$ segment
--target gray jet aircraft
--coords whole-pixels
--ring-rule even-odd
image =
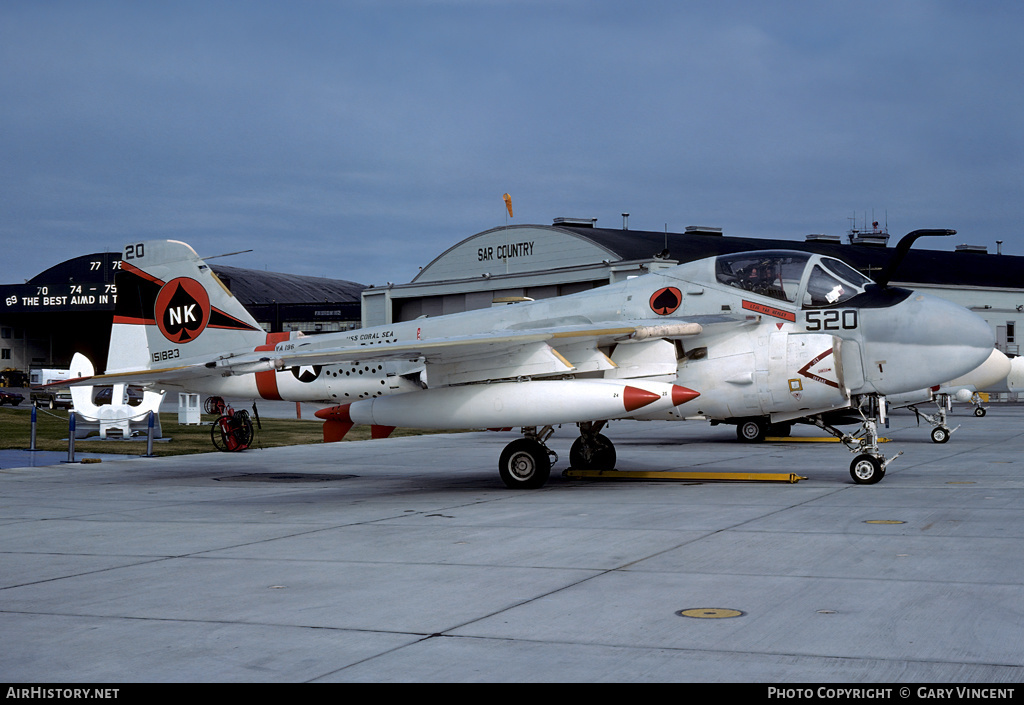
[[[175,240],[127,244],[117,280],[118,298],[105,374],[82,379],[77,384],[142,384],[243,400],[265,399],[322,402],[325,440],[340,440],[353,424],[371,424],[377,437],[397,428],[521,428],[523,437],[508,444],[499,458],[499,475],[509,488],[537,488],[548,480],[554,453],[544,444],[560,424],[577,424],[580,431],[568,458],[576,469],[614,468],[615,446],[600,432],[609,419],[702,419],[737,425],[742,436],[805,417],[841,438],[856,455],[849,469],[855,483],[878,483],[890,461],[879,450],[876,427],[884,418],[884,397],[924,389],[978,369],[992,353],[995,334],[982,318],[948,301],[871,280],[836,258],[802,252],[779,250],[724,254],[577,294],[318,336],[265,332],[189,246]],[[226,449],[246,447],[245,430],[225,415],[213,429]],[[827,421],[839,411],[862,419],[862,437],[842,433]],[[916,231],[911,235],[949,234],[953,231]]]

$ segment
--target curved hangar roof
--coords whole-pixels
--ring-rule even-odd
[[[238,300],[244,305],[274,302],[283,303],[302,303],[322,301],[358,303],[364,285],[349,281],[240,268],[214,264],[210,266]]]
[[[666,260],[680,263],[728,253],[766,249],[787,249],[825,254],[841,259],[871,277],[886,267],[895,252],[895,248],[875,245],[848,245],[832,242],[765,239],[725,236],[718,229],[694,227],[680,233],[600,228],[594,227],[591,220],[557,219],[553,226],[523,225],[495,228],[472,236],[451,247],[423,268],[410,284],[420,284],[591,267],[615,263]],[[951,244],[948,238],[928,238],[917,241],[895,275],[892,281],[957,287],[968,286],[1021,289],[1024,258],[1008,255],[988,256],[976,253],[929,250],[924,248],[940,244]]]
[[[608,247],[592,236],[597,230],[588,227],[583,233],[564,227],[533,225],[516,225],[488,230],[469,237],[448,249],[424,267],[411,282],[417,284],[532,272],[600,264],[632,258],[619,249]],[[645,252],[642,257],[649,258],[652,253]]]

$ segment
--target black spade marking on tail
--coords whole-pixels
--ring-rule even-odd
[[[181,283],[178,283],[174,292],[164,310],[162,321],[164,329],[172,339],[176,339],[176,342],[183,343],[191,341],[195,335],[202,330],[205,315],[199,302],[185,290]]]

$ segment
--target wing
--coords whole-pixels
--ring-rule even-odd
[[[397,360],[420,361],[425,365],[431,387],[511,378],[552,376],[617,369],[615,354],[609,356],[602,350],[627,344],[627,348],[649,341],[696,335],[701,332],[701,325],[689,321],[654,326],[616,322],[605,325],[579,325],[470,335],[404,343],[328,349],[298,349],[281,355],[278,363],[283,367],[369,360]],[[674,373],[676,362],[673,346],[671,366]]]
[[[676,360],[672,339],[698,335],[702,330],[701,324],[691,320],[676,319],[670,322],[616,322],[495,332],[400,342],[353,343],[347,336],[342,343],[338,336],[310,336],[279,345],[275,349],[220,357],[188,364],[101,375],[76,380],[72,385],[124,383],[187,386],[189,379],[250,374],[299,366],[399,360],[424,363],[431,387],[490,380],[563,375],[584,372],[608,371],[612,377],[647,376],[674,373]],[[629,372],[621,369],[620,360],[628,361]]]

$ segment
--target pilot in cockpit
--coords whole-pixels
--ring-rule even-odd
[[[741,288],[756,293],[781,299],[786,300],[778,265],[774,260],[766,259],[751,264],[741,269],[737,273]]]

